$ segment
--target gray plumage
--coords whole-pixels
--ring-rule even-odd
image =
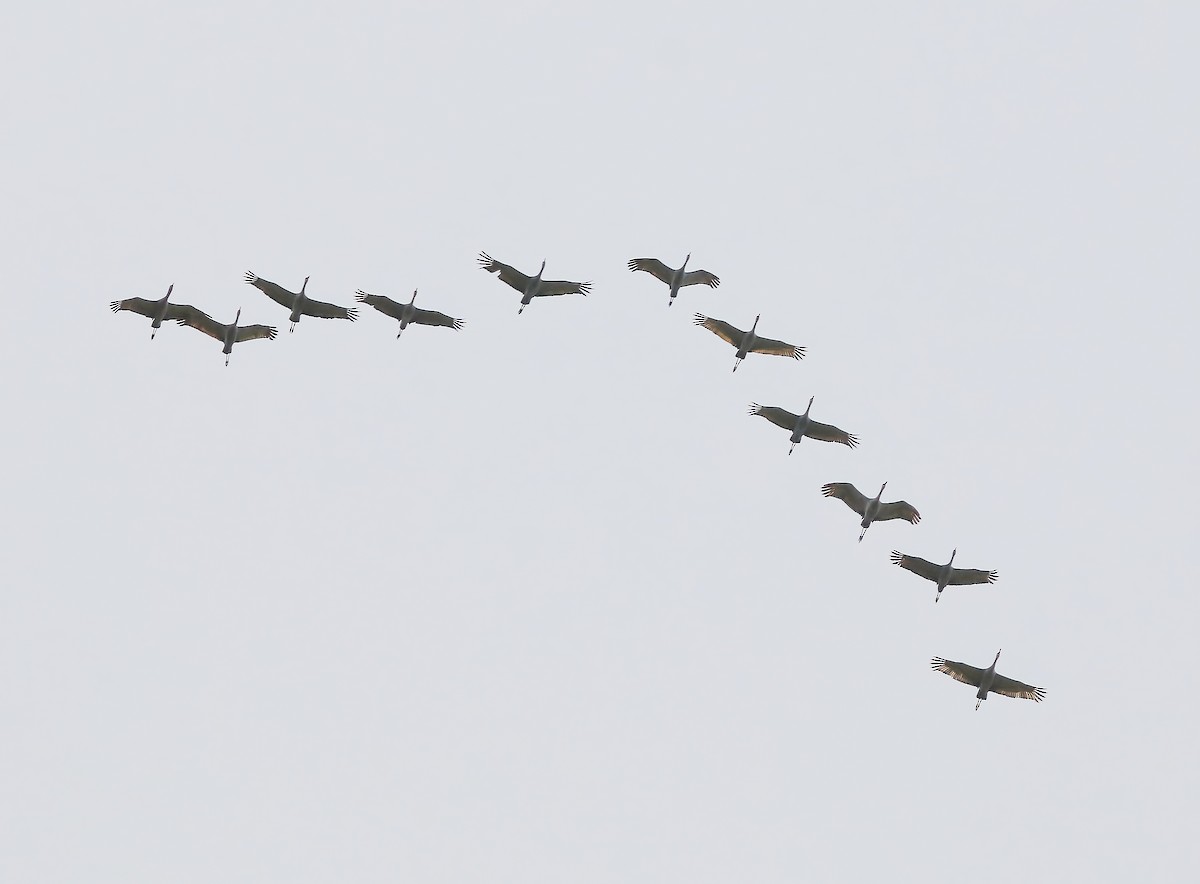
[[[805,412],[801,415],[797,415],[783,408],[775,406],[764,406],[757,403],[750,403],[749,414],[762,417],[774,424],[789,431],[792,445],[788,452],[789,456],[796,445],[806,436],[817,440],[843,444],[853,449],[858,443],[857,437],[835,426],[815,421],[809,415],[815,397],[811,397]]]
[[[115,313],[122,311],[130,311],[151,318],[152,341],[164,321],[175,321],[187,315],[197,309],[189,305],[175,304],[169,303],[169,298],[173,290],[172,283],[163,297],[157,300],[152,300],[136,297],[110,302],[110,309]]]
[[[682,287],[699,284],[703,284],[715,288],[719,286],[720,280],[716,275],[704,270],[685,271],[690,257],[688,253],[680,269],[673,269],[657,258],[636,258],[629,261],[627,266],[632,271],[645,271],[669,286],[669,306],[673,306],[674,300]]]
[[[408,303],[400,303],[386,296],[371,294],[360,289],[356,293],[356,300],[372,307],[376,310],[399,321],[398,339],[409,323],[433,326],[448,327],[460,331],[464,325],[464,321],[440,312],[418,308],[413,305],[418,291],[414,290],[412,297]]]
[[[938,657],[933,658],[932,665],[934,670],[944,673],[961,682],[978,687],[976,709],[977,711],[989,692],[1015,698],[1031,699],[1039,703],[1045,698],[1046,690],[1000,675],[995,670],[1000,654],[998,650],[996,657],[990,667],[983,669]]]
[[[756,328],[761,316],[757,316],[751,330],[743,331],[726,322],[696,313],[694,317],[694,323],[707,329],[736,348],[735,363],[733,368],[734,372],[750,352],[790,357],[798,360],[803,358],[806,349],[781,341],[762,337],[756,334]]]
[[[859,543],[863,538],[866,530],[873,522],[897,519],[904,519],[915,525],[921,519],[917,509],[905,501],[881,503],[881,496],[888,483],[884,482],[875,498],[868,499],[850,483],[830,483],[823,486],[821,490],[824,496],[839,499],[862,517]]]
[[[591,289],[592,283],[541,279],[546,263],[544,259],[536,276],[530,277],[511,266],[495,260],[486,253],[481,251],[478,260],[480,266],[488,272],[496,274],[505,283],[522,294],[521,305],[518,311],[519,315],[531,303],[533,298],[574,294],[588,295]]]
[[[179,324],[193,328],[223,343],[223,352],[226,356],[225,365],[229,365],[229,359],[234,343],[265,338],[271,340],[276,338],[277,328],[261,325],[239,326],[241,309],[238,310],[233,323],[228,325],[219,323],[203,312],[190,308],[190,312],[186,316],[174,320]]]
[[[252,272],[246,271],[244,280],[261,291],[274,301],[290,310],[289,319],[290,323],[289,332],[293,332],[302,315],[328,319],[344,319],[352,322],[357,320],[357,308],[347,308],[310,298],[306,293],[306,287],[310,277],[305,277],[301,290],[297,292],[292,292],[275,283],[257,276]]]
[[[953,568],[952,564],[957,551],[954,549],[948,563],[942,565],[938,565],[921,558],[901,553],[893,550],[891,554],[891,562],[936,584],[935,604],[940,598],[940,594],[949,585],[992,584],[998,579],[998,571],[961,568]]]

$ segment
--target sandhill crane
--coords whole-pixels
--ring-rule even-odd
[[[995,670],[1001,651],[998,651],[993,663],[986,670],[938,657],[933,658],[932,667],[937,671],[942,672],[961,682],[978,687],[976,711],[989,692],[1016,698],[1031,699],[1039,703],[1044,699],[1046,692],[1043,688],[1035,687],[998,674]]]
[[[220,323],[200,311],[191,308],[186,316],[176,319],[179,324],[192,327],[223,343],[224,347],[223,352],[226,356],[225,365],[228,366],[231,351],[235,343],[264,338],[274,340],[278,332],[276,328],[258,324],[239,327],[241,309],[238,310],[233,323],[228,325]]]
[[[153,340],[163,321],[168,320],[177,320],[185,315],[186,311],[191,311],[197,309],[188,305],[170,304],[169,298],[173,290],[173,284],[168,287],[166,294],[160,299],[153,301],[137,297],[111,302],[110,309],[115,313],[124,309],[152,318],[152,330],[151,339]]]
[[[940,599],[940,595],[947,585],[992,584],[998,579],[998,571],[961,568],[953,568],[952,564],[956,553],[955,549],[946,565],[937,565],[921,558],[892,551],[891,562],[937,584],[935,603]]]
[[[486,252],[481,252],[478,259],[480,266],[488,272],[498,274],[499,278],[513,288],[522,293],[521,305],[517,314],[522,313],[525,307],[529,305],[533,298],[571,294],[580,294],[586,296],[590,291],[592,282],[580,282],[547,280],[541,279],[546,262],[543,260],[537,275],[533,277],[528,276],[509,265],[494,260]]]
[[[259,277],[248,270],[245,274],[245,281],[257,288],[270,298],[291,311],[289,318],[290,323],[289,332],[293,332],[302,315],[331,319],[344,319],[354,322],[357,318],[357,309],[341,307],[333,304],[312,299],[306,295],[306,287],[310,277],[306,277],[299,293],[290,292],[277,284]]]
[[[904,501],[881,503],[881,496],[888,483],[884,482],[878,494],[872,499],[868,499],[850,483],[830,483],[823,486],[821,490],[824,496],[838,498],[862,517],[859,543],[863,538],[866,530],[873,522],[897,519],[904,519],[915,525],[920,519],[920,514],[912,505]]]
[[[690,257],[690,252],[679,269],[670,268],[657,258],[636,258],[628,261],[628,268],[632,271],[646,271],[670,287],[668,306],[673,306],[674,300],[682,287],[698,284],[704,284],[716,289],[721,282],[717,276],[705,270],[685,271]]]
[[[795,346],[781,341],[765,338],[757,335],[755,330],[761,315],[757,316],[751,330],[745,332],[723,321],[707,317],[696,312],[693,322],[709,330],[733,346],[737,349],[733,371],[735,372],[743,359],[751,352],[790,357],[798,360],[803,358],[805,351],[804,347]]]
[[[360,289],[356,293],[356,301],[367,304],[384,314],[398,320],[400,324],[397,336],[398,339],[409,323],[448,327],[458,330],[462,329],[464,322],[440,312],[416,308],[414,304],[418,290],[414,290],[412,297],[408,303],[402,304],[386,296],[371,294]]]
[[[763,406],[752,402],[749,409],[749,414],[762,417],[780,427],[791,431],[789,456],[804,436],[819,440],[843,444],[853,448],[859,443],[857,437],[833,426],[812,420],[808,415],[815,397],[811,397],[806,410],[802,415],[796,415],[785,409],[774,406]]]

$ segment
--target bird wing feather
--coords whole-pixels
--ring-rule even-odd
[[[424,325],[449,327],[457,330],[463,327],[463,320],[455,318],[438,311],[420,309],[416,309],[412,321]]]
[[[122,300],[110,302],[110,308],[114,313],[123,310],[135,312],[148,317],[153,317],[156,311],[158,302],[138,297],[134,297]]]
[[[277,328],[258,324],[237,327],[236,342],[240,342],[265,338],[271,340],[275,339],[278,332]]]
[[[399,320],[401,316],[403,305],[386,296],[371,294],[361,290],[356,290],[356,301],[367,304],[382,313],[392,318]]]
[[[535,293],[535,297],[555,296],[575,294],[587,295],[590,291],[592,282],[578,282],[559,280],[543,280]]]
[[[258,277],[252,272],[246,271],[245,276],[245,281],[261,291],[274,301],[289,309],[293,307],[297,294],[289,291],[275,283]]]
[[[724,321],[704,316],[698,313],[694,317],[694,323],[707,329],[733,346],[740,349],[745,333],[741,330]]]
[[[949,585],[963,585],[993,583],[998,579],[998,571],[992,571],[976,569],[952,568],[949,581]]]
[[[774,406],[763,406],[756,403],[751,403],[749,414],[762,417],[782,428],[791,431],[795,426],[798,416],[783,408]]]
[[[823,486],[821,490],[824,496],[837,498],[841,500],[854,511],[861,516],[865,513],[867,498],[850,483],[830,483]]]
[[[714,288],[718,287],[720,283],[719,277],[706,270],[693,270],[685,273],[680,286],[688,286],[698,284],[704,284]]]
[[[859,443],[857,437],[831,425],[810,420],[804,432],[805,436],[823,441],[843,444],[853,448]]]
[[[934,670],[944,673],[961,682],[979,687],[985,670],[962,663],[938,657],[932,659],[932,666]]]
[[[941,567],[922,558],[904,554],[894,550],[891,554],[891,562],[928,580],[936,582],[938,577]]]
[[[660,260],[656,258],[636,258],[628,261],[628,266],[631,271],[643,271],[649,273],[664,283],[670,285],[676,271],[666,265]]]
[[[182,326],[191,327],[219,341],[224,341],[227,328],[225,324],[218,322],[207,314],[195,308],[184,305],[177,305],[183,315],[175,317],[175,321]]]
[[[478,259],[480,266],[487,271],[498,275],[501,280],[518,291],[524,292],[532,278],[522,273],[511,266],[495,260],[485,253],[481,252]]]
[[[1044,699],[1046,693],[1044,689],[1032,686],[996,673],[989,689],[992,692],[1015,698],[1032,699],[1038,702]]]
[[[750,351],[764,354],[784,356],[802,360],[805,353],[805,348],[774,339],[756,337]]]
[[[346,319],[353,322],[357,320],[357,308],[349,308],[306,298],[301,307],[301,314],[318,318],[339,319]]]
[[[915,525],[920,519],[920,514],[912,505],[905,501],[894,501],[880,504],[875,521],[883,521],[897,519],[904,519]]]

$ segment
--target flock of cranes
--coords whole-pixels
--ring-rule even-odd
[[[161,299],[152,300],[136,297],[110,302],[112,312],[131,311],[151,319],[152,340],[165,320],[196,329],[222,343],[226,367],[235,343],[260,339],[275,340],[277,328],[260,324],[240,325],[240,308],[230,324],[222,324],[194,306],[170,302],[173,284]],[[872,499],[847,482],[834,482],[821,487],[822,495],[842,501],[861,518],[859,543],[872,523],[900,519],[916,525],[921,517],[917,509],[906,501],[882,501],[886,481]],[[519,315],[535,298],[578,294],[585,296],[591,292],[592,283],[543,279],[546,261],[532,277],[481,252],[477,261],[481,267],[521,294]],[[976,711],[989,692],[1041,702],[1046,691],[996,673],[999,652],[986,670],[935,656],[932,668],[977,688]],[[810,418],[814,397],[801,415],[778,406],[750,405],[749,414],[761,417],[790,433],[789,456],[804,438],[856,447],[859,438],[837,427]],[[316,300],[307,295],[308,276],[297,293],[247,271],[243,279],[289,311],[290,332],[304,316],[357,321],[357,309]],[[696,313],[693,321],[736,348],[733,372],[751,352],[802,359],[806,348],[757,334],[759,315],[748,332],[726,322]],[[935,604],[947,586],[995,583],[997,571],[953,567],[955,549],[946,564],[938,565],[916,556],[892,551],[891,562],[936,584]],[[399,322],[398,338],[410,323],[462,330],[464,321],[441,312],[415,307],[417,289],[406,304],[359,289],[356,300]],[[706,270],[686,270],[690,253],[676,270],[656,258],[634,258],[627,263],[630,271],[648,273],[669,287],[668,306],[673,306],[681,288],[701,284],[716,288],[720,278]]]

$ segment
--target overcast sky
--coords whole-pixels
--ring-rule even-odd
[[[190,6],[143,2],[26,4],[9,10],[0,38],[3,256],[4,578],[0,593],[0,879],[13,882],[470,882],[1181,881],[1197,869],[1196,654],[1195,483],[1200,14],[1193,5],[978,2],[791,4],[628,3],[294,4],[220,1]],[[346,306],[358,287],[465,318],[466,329],[409,328],[367,309],[355,324],[307,318],[289,335],[286,310],[241,281],[246,271]],[[161,296],[172,283],[176,302],[281,328],[278,340],[238,344],[227,369],[216,340],[107,308],[111,299]],[[986,667],[1000,647],[999,672],[1048,689],[1043,704],[993,696],[975,713],[974,690],[930,669],[933,655]],[[787,432],[745,412],[751,400],[800,411],[815,394],[814,416],[860,436],[858,450],[807,440],[788,458]],[[591,296],[539,300],[518,317],[519,295],[475,264],[480,250],[530,273],[595,283]],[[695,310],[808,348],[803,362],[754,355],[733,375],[733,348],[690,322]],[[883,481],[923,519],[875,524],[859,545],[856,516],[819,486],[845,480],[872,495]],[[999,583],[944,592],[887,561],[892,548],[942,563],[956,547],[956,565],[999,570]],[[653,255],[676,267],[687,252],[722,285],[689,289],[668,309],[666,287],[624,262]]]

